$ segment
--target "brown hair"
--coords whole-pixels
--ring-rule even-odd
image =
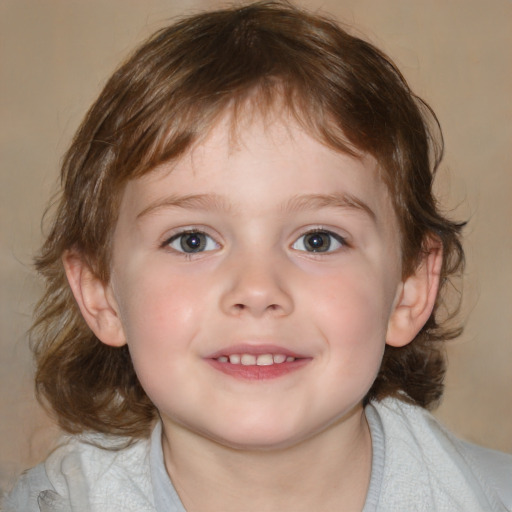
[[[151,171],[157,164],[180,156],[209,131],[223,112],[249,105],[263,111],[281,104],[316,138],[332,148],[353,154],[359,151],[371,153],[381,165],[382,176],[389,189],[400,228],[404,277],[415,269],[429,237],[440,240],[443,246],[442,285],[462,268],[463,254],[459,238],[460,225],[447,220],[439,211],[432,193],[432,180],[442,155],[442,139],[437,120],[430,108],[412,93],[401,74],[390,60],[371,44],[348,34],[333,21],[280,2],[266,2],[190,16],[156,33],[115,72],[82,122],[62,165],[62,192],[51,229],[35,265],[46,280],[46,291],[39,304],[32,333],[37,364],[36,385],[38,396],[50,404],[62,428],[70,432],[89,430],[139,437],[146,435],[157,411],[138,382],[126,347],[115,348],[104,345],[95,337],[82,318],[66,280],[61,258],[67,249],[76,249],[103,281],[109,281],[110,239],[116,220],[120,196],[127,181]],[[458,334],[438,321],[439,298],[433,314],[413,342],[402,348],[387,347],[380,372],[366,400],[395,396],[428,407],[441,397],[444,360],[441,342]]]

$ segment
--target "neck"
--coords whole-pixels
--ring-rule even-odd
[[[371,438],[362,407],[358,407],[350,415],[310,438],[292,446],[273,450],[249,450],[233,449],[191,432],[175,424],[164,424],[163,448],[166,468],[187,511],[192,512],[244,511],[248,512],[307,511],[360,511],[363,507],[369,483],[371,468]]]

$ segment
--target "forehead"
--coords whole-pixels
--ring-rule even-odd
[[[389,215],[391,204],[386,187],[381,179],[378,163],[371,155],[360,152],[356,155],[350,155],[328,147],[306,132],[293,116],[278,109],[263,115],[250,113],[235,117],[230,113],[226,113],[201,140],[196,143],[179,159],[159,165],[145,175],[129,182],[123,195],[122,205],[141,212],[171,195],[176,196],[207,194],[220,198],[234,210],[243,211],[280,206],[295,196],[318,194],[322,195],[337,194],[369,206],[368,210]]]

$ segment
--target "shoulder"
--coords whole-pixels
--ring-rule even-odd
[[[461,508],[451,508],[457,510],[465,510],[463,503],[469,503],[473,507],[467,510],[488,510],[495,511],[512,510],[512,456],[470,444],[459,439],[447,430],[426,409],[390,398],[371,404],[367,407],[366,413],[372,434],[376,433],[376,438],[381,438],[384,445],[385,459],[384,467],[390,479],[398,479],[390,473],[404,471],[402,486],[411,486],[411,480],[427,482],[424,486],[424,496],[434,501],[438,499],[447,503],[454,503]],[[421,485],[415,488],[415,494],[421,493]],[[476,509],[475,503],[481,504]]]
[[[80,510],[86,512],[94,510],[105,510],[104,506],[113,511],[152,511],[152,494],[149,470],[149,440],[144,440],[129,444],[125,439],[96,435],[67,437],[57,449],[52,452],[45,462],[24,473],[4,502],[5,510],[40,511]]]
[[[462,450],[464,450],[466,459],[483,480],[487,480],[496,491],[505,505],[512,511],[512,455],[505,453],[493,450],[462,441],[460,441]]]
[[[21,511],[28,512],[39,512],[40,508],[38,502],[40,493],[46,493],[53,494],[54,490],[49,480],[44,467],[44,463],[39,465],[23,473],[17,482],[14,488],[5,498],[2,504],[2,511],[7,512]]]

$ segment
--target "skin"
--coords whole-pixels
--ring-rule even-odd
[[[269,118],[245,120],[234,139],[227,114],[204,140],[179,161],[160,166],[146,176],[129,182],[124,192],[113,238],[112,281],[101,284],[79,256],[71,252],[63,258],[70,282],[86,320],[102,342],[115,346],[128,345],[139,380],[159,411],[163,425],[163,444],[166,467],[187,510],[282,510],[343,510],[359,510],[363,507],[371,469],[371,439],[361,403],[377,375],[386,343],[399,347],[411,341],[430,314],[437,289],[441,250],[434,244],[415,274],[404,280],[402,274],[397,223],[386,188],[378,176],[378,163],[368,154],[357,158],[333,151],[308,135],[281,112]],[[264,352],[285,350],[300,357],[301,364],[296,370],[268,378],[241,378],[220,371],[211,360],[220,354],[257,351],[264,344]],[[182,242],[190,241],[190,232],[207,244],[196,253],[184,253]],[[325,252],[311,251],[312,232],[320,235]]]

